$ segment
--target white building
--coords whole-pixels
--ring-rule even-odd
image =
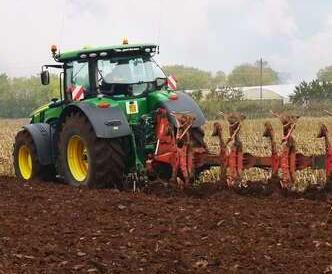
[[[262,99],[265,100],[282,100],[284,104],[289,102],[289,95],[293,94],[296,86],[298,85],[294,84],[280,84],[278,85],[263,85],[262,88]],[[243,92],[244,100],[260,100],[260,86],[252,86],[248,87],[240,87],[234,88],[240,90]],[[201,91],[203,99],[204,98],[206,98],[209,93],[212,91],[208,89],[202,89]],[[194,90],[185,90],[186,93],[191,94],[196,91]]]
[[[271,100],[276,99],[283,100],[284,104],[289,102],[289,95],[293,94],[296,86],[296,84],[281,84],[279,85],[266,85],[262,86],[262,99],[266,99]],[[260,86],[253,86],[249,87],[242,87],[238,88],[241,89],[244,95],[244,99],[247,100],[259,100],[260,98]]]

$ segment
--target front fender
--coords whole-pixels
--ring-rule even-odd
[[[49,165],[53,163],[53,143],[54,129],[49,124],[45,123],[37,123],[35,124],[31,124],[23,126],[23,128],[27,131],[28,131],[32,138],[35,145],[38,159],[40,164],[43,165]]]
[[[97,137],[100,138],[115,138],[127,136],[131,135],[132,132],[126,117],[119,107],[100,108],[83,102],[79,103],[73,104],[65,108],[60,118],[60,123],[65,119],[63,118],[72,111],[80,111],[86,116],[93,128]]]

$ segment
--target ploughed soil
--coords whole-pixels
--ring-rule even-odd
[[[328,217],[332,202],[332,193],[313,198],[284,196],[277,192],[267,197],[243,196],[233,192],[219,189],[216,185],[208,185],[182,193],[160,187],[152,188],[146,193],[119,192],[109,189],[98,190],[80,189],[57,183],[36,182],[25,184],[14,179],[0,177],[0,273],[249,273],[332,273],[332,214]]]

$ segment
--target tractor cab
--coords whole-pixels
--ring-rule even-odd
[[[49,65],[42,66],[41,81],[44,85],[49,83],[49,73],[48,68],[59,68],[63,70],[60,74],[60,99],[53,99],[51,103],[40,108],[31,115],[33,122],[41,122],[56,121],[63,109],[72,104],[83,102],[89,105],[99,106],[100,102],[102,106],[106,106],[119,107],[127,117],[131,124],[135,124],[139,123],[141,116],[145,114],[159,102],[168,100],[172,94],[172,90],[168,86],[167,77],[161,68],[156,62],[153,57],[159,53],[159,47],[154,44],[128,44],[128,40],[124,40],[122,45],[103,47],[87,47],[79,50],[63,52],[58,52],[57,46],[52,46],[51,50],[54,60],[61,64]]]
[[[43,84],[48,84],[49,74],[47,69],[50,67],[63,68],[64,72],[64,80],[62,84],[64,92],[63,96],[66,102],[79,101],[99,95],[116,99],[132,98],[146,96],[149,92],[159,90],[166,86],[166,75],[152,57],[158,53],[158,47],[153,44],[129,45],[125,39],[123,45],[106,47],[90,48],[62,53],[58,53],[56,47],[52,47],[53,58],[58,62],[64,63],[61,65],[45,65],[41,75]]]

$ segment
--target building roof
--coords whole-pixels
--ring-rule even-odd
[[[262,86],[262,99],[267,100],[281,100],[285,103],[289,102],[289,95],[290,95],[294,92],[296,85],[294,84],[282,84],[280,85],[270,85]],[[237,87],[234,89],[239,89],[243,92],[244,100],[260,100],[260,86],[252,86],[248,87]],[[200,90],[202,94],[203,98],[206,98],[207,96],[211,91],[212,90],[206,89],[204,90]],[[185,90],[185,92],[192,94],[195,90]],[[221,91],[220,87],[218,90]]]
[[[69,51],[61,53],[56,56],[57,60],[61,62],[71,60],[88,58],[89,54],[96,54],[98,55],[103,54],[107,54],[104,56],[111,55],[115,55],[118,53],[130,52],[135,53],[155,53],[157,50],[157,45],[153,44],[124,44],[120,45],[114,45],[102,47],[90,47],[77,50]],[[95,56],[89,56],[94,58]]]
[[[260,88],[250,88],[252,89],[243,90],[243,96],[245,100],[257,100],[261,98],[260,95]],[[284,100],[284,97],[273,91],[265,88],[262,88],[262,99],[267,100],[271,100],[275,99],[280,100]]]
[[[294,90],[295,90],[296,84],[281,84],[279,85],[266,85],[262,86],[262,95],[263,99],[283,99],[285,103],[289,101],[289,95],[293,94]],[[243,91],[245,99],[252,100],[260,99],[260,86],[254,86],[250,87],[241,87],[240,89]]]

